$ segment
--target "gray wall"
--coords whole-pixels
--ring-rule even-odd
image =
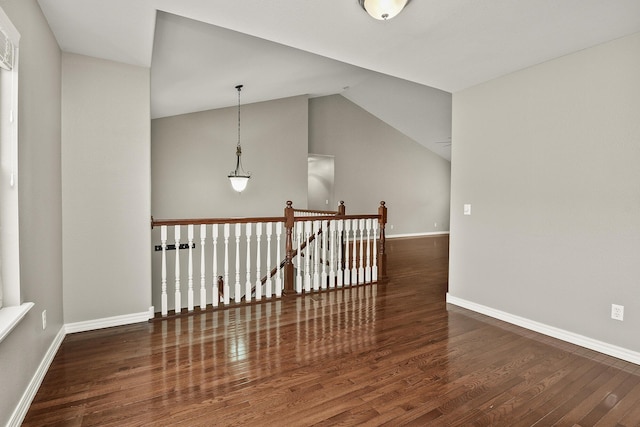
[[[19,141],[20,231],[22,300],[35,302],[35,306],[0,345],[0,425],[4,425],[8,420],[47,350],[62,327],[63,319],[62,286],[61,168],[60,164],[61,148],[60,109],[61,95],[61,61],[59,48],[35,0],[8,1],[0,0],[0,5],[21,34],[20,51],[19,102]],[[47,309],[48,325],[46,331],[41,328],[41,311]]]
[[[73,54],[64,53],[63,57],[62,152],[63,210],[64,322],[69,323],[147,312],[151,304],[151,256],[148,244],[150,236],[150,140],[149,69]]]
[[[441,232],[449,230],[449,197],[451,164],[340,95],[310,99],[309,104],[309,153],[335,156],[335,201],[344,200],[347,208],[347,213],[375,213],[380,201],[384,199],[389,210],[389,227],[386,232],[390,235]]]
[[[453,103],[453,155],[451,210],[450,295],[475,303],[634,351],[640,351],[640,301],[638,295],[640,272],[640,120],[640,33],[554,60],[454,94]],[[625,305],[625,321],[621,322],[610,319],[611,303]],[[464,203],[472,204],[472,216],[463,216]]]
[[[241,216],[269,216],[282,215],[287,200],[292,200],[296,207],[305,208],[307,203],[307,160],[308,112],[306,95],[241,106],[241,132],[242,158],[245,171],[252,172],[252,177],[245,191],[239,194],[231,188],[227,175],[235,168],[237,135],[237,107],[213,110],[153,120],[151,125],[152,153],[152,212],[155,218],[203,218]]]

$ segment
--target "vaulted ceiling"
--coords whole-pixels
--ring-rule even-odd
[[[450,93],[567,54],[640,31],[640,0],[413,0],[399,16],[387,22],[374,20],[363,11],[355,0],[38,0],[62,50],[151,68],[152,82],[151,109],[153,118],[236,105],[235,84],[243,83],[242,103],[248,103],[304,94],[316,96],[340,93],[443,157],[449,158]]]

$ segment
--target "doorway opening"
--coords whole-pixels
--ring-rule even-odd
[[[326,155],[308,154],[308,192],[307,201],[308,209],[317,210],[335,210],[336,206],[334,198],[334,156]]]

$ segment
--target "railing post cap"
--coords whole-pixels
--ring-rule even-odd
[[[385,201],[381,201],[380,204],[381,206],[385,206],[386,202],[385,204]]]
[[[286,202],[287,208],[291,208],[292,206],[292,201],[288,201]]]

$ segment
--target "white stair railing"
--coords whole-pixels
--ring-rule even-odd
[[[201,223],[200,228],[200,236],[201,258],[200,262],[201,266],[200,299],[200,306],[201,310],[206,309],[206,270],[205,255],[206,233],[206,225]]]
[[[256,300],[262,300],[262,292],[261,267],[261,260],[260,255],[262,231],[262,223],[258,222],[260,223],[256,223],[256,260],[255,283],[255,296]]]
[[[155,248],[161,253],[159,294],[160,314],[166,317],[172,309],[176,314],[185,310],[190,313],[197,308],[204,310],[209,306],[214,308],[262,300],[282,296],[285,285],[291,292],[304,293],[371,283],[378,280],[378,243],[382,241],[380,222],[381,215],[357,215],[349,216],[332,212],[306,212],[288,222],[285,209],[285,217],[235,219],[177,220],[153,221],[159,228],[160,245]],[[288,261],[282,261],[284,253],[290,261],[292,282],[286,285],[285,274]],[[194,274],[200,262],[200,292],[194,289]],[[174,295],[172,307],[168,297],[168,287],[173,287]],[[182,249],[188,249],[187,257],[183,258],[180,253]],[[173,235],[173,245],[168,244],[170,231]],[[291,224],[292,230],[287,233],[286,224]],[[168,277],[173,277],[173,283],[168,283]],[[271,269],[274,258],[277,264]],[[293,243],[287,243],[290,235]],[[186,301],[181,300],[186,292]],[[181,287],[186,283],[186,290]]]
[[[188,306],[188,311],[193,311],[194,307],[194,301],[193,278],[193,251],[194,229],[194,225],[190,223],[187,227],[188,233]]]
[[[296,293],[313,292],[330,288],[359,285],[374,282],[377,277],[377,250],[378,234],[377,221],[373,218],[360,218],[318,219],[296,218],[295,233],[296,251],[297,255],[294,264],[297,270],[296,279]]]
[[[276,233],[277,239],[276,248],[277,252],[276,259],[277,265],[276,269],[275,292],[278,298],[282,296],[283,284],[281,268],[280,260],[282,259],[281,254],[281,238],[282,234],[283,222],[276,222]]]
[[[344,263],[342,272],[343,278],[343,286],[349,286],[351,283],[351,269],[348,267],[350,266],[349,249],[350,245],[349,244],[350,239],[351,223],[350,219],[345,221],[343,221],[344,235],[345,236],[343,241],[344,245]]]
[[[234,298],[234,302],[238,303],[241,302],[241,289],[240,278],[241,274],[240,269],[240,262],[241,258],[240,251],[241,225],[238,222],[235,226],[235,275]]]
[[[350,281],[352,285],[358,284],[357,269],[357,246],[359,229],[358,226],[359,223],[357,219],[353,219],[352,222],[353,239],[352,256],[351,273],[351,277]]]
[[[174,226],[174,232],[176,253],[175,260],[175,300],[174,305],[176,313],[181,311],[182,305],[181,297],[180,280],[180,254],[179,250],[180,246],[180,239],[181,235],[180,230],[180,226]]]
[[[269,270],[263,277],[262,265],[270,266],[273,258],[280,259],[283,252],[283,221],[274,221],[254,223],[250,222],[242,223],[160,225],[161,266],[160,311],[161,316],[168,316],[170,309],[179,314],[184,309],[190,313],[197,306],[204,311],[209,304],[214,308],[222,305],[227,306],[232,302],[236,304],[264,298],[281,297],[283,284],[280,264],[272,277]],[[199,266],[200,272],[200,292],[194,291],[194,273]],[[167,289],[168,285],[173,285],[174,295],[173,308],[169,303]],[[174,245],[168,245],[168,232],[172,232]],[[181,256],[181,248],[189,251],[185,260]],[[186,306],[181,298],[184,292],[187,297]],[[173,283],[168,283],[167,278],[171,272]],[[195,235],[196,225],[199,225],[199,236]],[[182,238],[185,232],[188,238],[186,244]],[[172,256],[173,269],[169,268],[169,261]],[[241,284],[240,279],[244,275],[247,281]],[[266,241],[261,237],[266,229]],[[211,286],[208,291],[206,284],[209,280]],[[220,240],[220,225],[223,233]],[[251,259],[255,259],[255,266],[252,265]],[[184,283],[187,283],[187,289],[183,289]],[[199,240],[199,248],[194,244]],[[224,283],[220,290],[219,282]],[[221,264],[223,271],[218,271]]]
[[[167,245],[167,226],[162,225],[161,228],[161,246],[162,250],[161,259],[161,315],[165,317],[168,313],[167,284],[167,264],[166,266],[167,259],[166,255]]]

